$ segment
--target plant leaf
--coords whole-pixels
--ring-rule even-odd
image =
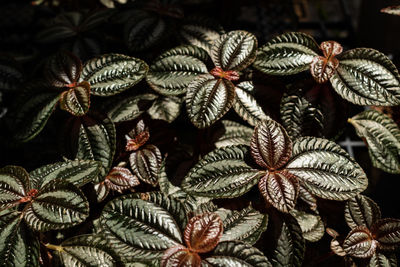
[[[400,16],[400,6],[398,5],[396,6],[391,6],[381,9],[381,12],[389,14],[394,15]]]
[[[215,212],[220,216],[223,221],[224,232],[222,236],[220,241],[242,241],[247,243],[251,245],[254,245],[260,237],[262,233],[266,230],[268,221],[268,214],[262,214],[250,206],[239,211],[223,209],[219,209]]]
[[[48,183],[40,189],[34,200],[25,207],[23,216],[28,225],[33,229],[37,231],[45,231],[68,228],[83,222],[89,216],[89,204],[81,190],[71,184],[58,179],[56,179]]]
[[[183,101],[182,99],[178,97],[171,96],[169,97],[160,97],[155,100],[152,105],[147,111],[148,115],[149,114],[152,119],[158,119],[166,121],[170,123],[172,122],[179,116],[180,112],[181,105]]]
[[[11,207],[17,204],[19,200],[27,195],[31,188],[29,179],[29,175],[26,170],[21,167],[15,166],[7,166],[0,169],[0,210],[7,207]]]
[[[382,219],[375,223],[370,231],[376,236],[375,240],[379,241],[379,247],[381,250],[388,251],[393,250],[399,247],[400,243],[400,220],[398,219],[386,218],[388,219]]]
[[[320,50],[318,45],[311,36],[300,32],[293,32],[280,35],[274,38],[262,47],[257,50],[257,57],[253,65],[257,69],[263,73],[275,75],[286,75],[295,74],[309,69],[311,63],[314,57],[317,56]]]
[[[79,58],[73,54],[69,52],[60,52],[50,58],[45,66],[45,71],[44,75],[49,84],[55,87],[59,88],[68,87],[76,83],[79,79],[81,74],[82,68],[82,64]]]
[[[163,267],[177,267],[175,266],[200,267],[201,265],[201,259],[199,255],[195,252],[193,252],[189,251],[186,247],[182,246],[178,246],[170,248],[164,252],[160,266]]]
[[[319,215],[315,214],[308,213],[295,209],[291,209],[290,213],[297,221],[302,231],[304,239],[310,242],[316,242],[320,240],[323,236],[325,232],[325,228],[321,218]]]
[[[90,105],[90,84],[87,82],[81,82],[72,88],[64,92],[60,96],[60,108],[70,113],[75,116],[81,116],[87,113],[89,109]]]
[[[397,259],[395,254],[386,255],[382,253],[378,252],[376,252],[371,258],[369,262],[368,267],[397,267]]]
[[[368,148],[371,159],[374,166],[390,173],[400,174],[400,129],[394,121],[386,115],[374,110],[369,110],[358,114],[349,120],[349,121],[355,128],[357,135],[365,139],[368,145]]]
[[[139,193],[120,197],[109,202],[104,208],[100,218],[100,223],[110,247],[118,251],[124,261],[129,260],[146,260],[159,259],[165,250],[178,245],[183,242],[179,226],[186,218],[186,214],[183,205],[178,201],[159,192],[152,192],[148,193]]]
[[[186,191],[187,193],[198,196],[206,196],[214,198],[233,198],[242,195],[251,189],[258,181],[262,173],[246,164],[244,160],[250,149],[246,146],[241,145],[239,146],[230,146],[215,150],[209,153],[192,168],[182,182],[182,189]]]
[[[213,252],[211,256],[207,257],[204,261],[212,266],[219,267],[227,266],[238,267],[243,266],[266,267],[272,267],[271,263],[268,260],[258,249],[247,244],[239,241],[228,241],[219,243]]]
[[[250,65],[255,60],[256,54],[257,45],[257,41],[256,37],[252,34],[248,32],[244,31],[232,31],[222,35],[217,39],[213,43],[211,49],[211,57],[216,67],[218,67],[225,71],[232,70],[239,71],[244,69]]]
[[[249,81],[245,81],[240,83],[235,86],[235,92],[236,96],[235,101],[233,107],[236,112],[243,120],[247,121],[250,125],[255,126],[258,122],[262,120],[267,120],[271,118],[266,115],[262,109],[257,102],[253,95],[251,94],[254,89],[253,83]]]
[[[365,226],[370,229],[372,225],[376,223],[381,217],[381,213],[378,205],[371,199],[363,195],[357,195],[346,202],[345,211],[344,209],[345,215],[345,219],[347,223],[350,228],[355,228],[358,226]]]
[[[184,94],[190,83],[199,75],[209,73],[204,62],[208,59],[207,53],[202,49],[195,46],[185,45],[187,46],[179,46],[164,53],[157,58],[150,67],[148,75],[146,77],[147,81],[151,88],[163,95],[177,95]]]
[[[82,73],[82,79],[90,83],[91,87],[91,92],[93,95],[104,96],[109,96],[118,94],[132,87],[144,78],[148,70],[147,64],[142,60],[124,55],[118,54],[106,54],[92,59],[85,63]]]
[[[132,153],[129,157],[130,165],[134,174],[141,180],[151,185],[156,186],[158,182],[158,176],[157,178],[162,161],[162,156],[160,150],[156,146],[152,145],[146,145],[146,146]]]
[[[400,76],[396,67],[385,55],[373,49],[363,48],[357,48],[346,52],[341,55],[339,59],[340,63],[335,73],[330,79],[333,87],[340,96],[348,101],[358,105],[368,105],[391,106],[400,104]]]
[[[377,248],[378,243],[373,237],[370,231],[364,226],[360,226],[353,229],[348,235],[344,241],[343,246],[345,252],[348,255],[359,258],[368,258],[372,256],[375,252]]]
[[[297,177],[285,170],[281,170],[283,171],[268,172],[265,176],[261,178],[258,184],[259,189],[265,200],[272,204],[276,208],[280,211],[287,213],[295,207],[297,199],[299,193],[299,189],[300,185]]]
[[[199,76],[188,85],[186,99],[186,107],[189,118],[196,127],[200,128],[204,128],[208,127],[223,116],[233,105],[235,98],[234,86],[231,81],[223,79],[217,79],[209,74],[205,74]]]
[[[262,121],[255,127],[253,135],[251,142],[251,154],[253,158],[258,165],[262,167],[270,170],[274,170],[278,169],[282,167],[287,163],[291,156],[292,152],[292,143],[285,129],[278,123],[273,120],[265,120],[267,121]]]
[[[39,266],[39,241],[36,236],[25,224],[22,220],[21,212],[13,211],[0,215],[0,265],[5,267],[24,266],[28,267]]]
[[[333,142],[325,139],[310,137],[304,137],[296,140],[293,145],[293,155],[286,167],[289,172],[297,176],[307,190],[319,197],[327,199],[338,200],[346,200],[365,190],[368,184],[368,180],[364,172],[358,164],[340,146]]]
[[[122,167],[120,167],[116,166],[118,167],[113,167],[106,177],[104,181],[104,182],[109,189],[120,192],[121,194],[123,190],[125,190],[130,189],[136,186],[140,183],[137,177],[132,174],[129,169]]]
[[[221,122],[223,126],[222,132],[218,137],[217,142],[216,140],[215,145],[217,148],[221,148],[226,146],[237,145],[246,145],[250,144],[252,135],[253,133],[253,129],[249,127],[245,126],[242,125],[236,122],[227,120],[222,120]]]

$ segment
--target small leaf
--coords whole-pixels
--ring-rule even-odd
[[[393,63],[383,54],[373,49],[363,48],[357,48],[346,52],[341,55],[339,59],[340,63],[335,73],[330,79],[333,87],[340,96],[348,101],[358,105],[368,105],[391,106],[400,104],[400,77],[397,69]]]
[[[345,219],[347,223],[350,228],[355,228],[358,226],[365,226],[370,229],[372,225],[376,223],[380,219],[381,215],[380,209],[376,203],[370,198],[363,195],[357,195],[346,202],[345,211]]]
[[[297,176],[307,190],[319,197],[327,199],[338,200],[346,200],[365,190],[368,184],[368,180],[364,172],[358,164],[340,146],[333,142],[325,139],[310,137],[304,137],[296,140],[293,145],[293,155],[286,167],[289,172]]]
[[[256,248],[249,245],[245,243],[237,241],[228,241],[226,242],[222,242],[216,247],[211,256],[207,257],[204,261],[212,266],[219,267],[227,266],[238,267],[243,266],[266,267],[272,267],[271,263],[268,260],[263,254],[263,253]]]
[[[21,167],[15,166],[7,166],[0,169],[0,210],[3,210],[3,208],[11,207],[17,205],[21,199],[27,195],[31,188],[29,180],[29,175],[26,170]]]
[[[220,240],[223,233],[223,223],[221,219],[217,214],[213,213],[206,213],[194,217],[190,219],[188,223],[184,232],[184,239],[187,246],[191,251],[199,253],[204,253],[212,251],[216,247]]]
[[[242,195],[251,189],[258,181],[262,174],[257,170],[252,168],[243,161],[248,154],[249,150],[247,146],[240,145],[242,146],[230,146],[215,150],[209,153],[192,168],[182,182],[182,189],[190,194],[198,196],[206,196],[214,198],[233,198]]]
[[[346,254],[353,257],[362,258],[368,258],[372,256],[375,252],[378,246],[378,242],[374,239],[371,233],[365,226],[360,226],[355,228],[349,233],[344,242],[343,247]]]
[[[262,121],[255,127],[253,135],[251,142],[251,155],[258,165],[264,168],[268,169],[272,171],[280,168],[284,166],[288,161],[291,156],[292,152],[292,143],[285,129],[278,123],[273,120],[265,120],[267,121]]]
[[[40,189],[37,195],[34,199],[24,210],[24,219],[31,228],[37,231],[45,231],[68,228],[83,222],[89,216],[89,205],[84,194],[76,187],[61,180],[56,179],[48,183]]]
[[[183,246],[178,246],[170,248],[164,252],[161,263],[160,267],[174,267],[178,266],[187,267],[200,267],[201,265],[201,259],[199,255],[195,252],[190,251],[186,248]]]
[[[263,73],[275,75],[287,75],[299,73],[308,69],[314,57],[318,55],[319,49],[318,45],[312,37],[306,34],[298,32],[293,32],[280,35],[274,38],[262,47],[257,50],[257,57],[253,65],[257,69]]]
[[[79,58],[73,54],[68,52],[63,52],[55,55],[50,58],[45,67],[45,76],[47,81],[53,86],[58,88],[69,87],[74,84],[79,80],[81,74],[82,68],[82,64]]]
[[[382,219],[375,223],[370,231],[374,234],[376,240],[379,241],[380,249],[387,251],[394,250],[400,246],[400,220],[398,219],[386,218],[388,219]]]
[[[227,120],[222,120],[221,122],[223,126],[222,132],[224,132],[219,136],[218,134],[218,138],[214,145],[218,148],[221,148],[226,146],[237,145],[246,145],[250,144],[253,132],[253,129],[249,127],[244,126],[236,122]]]
[[[378,252],[376,252],[371,258],[367,267],[397,267],[397,259],[395,254],[386,255],[382,253]]]
[[[169,50],[158,57],[150,67],[148,75],[146,77],[147,81],[152,88],[153,89],[163,95],[177,95],[184,94],[190,83],[199,75],[209,73],[204,62],[209,58],[206,52],[200,48],[193,46],[179,46],[170,50]]]
[[[310,66],[311,73],[315,80],[319,83],[323,83],[328,81],[334,74],[339,65],[339,61],[336,58],[337,55],[341,54],[343,50],[342,46],[338,43],[334,41],[326,41],[321,43],[320,47],[323,52],[324,56],[315,56]]]
[[[391,6],[381,9],[381,12],[389,14],[394,15],[400,16],[400,6]]]
[[[265,176],[260,179],[258,186],[260,191],[264,198],[276,208],[280,211],[287,213],[295,207],[299,191],[300,184],[299,183],[298,178],[285,170],[281,170],[283,171],[268,172]]]
[[[70,113],[75,116],[81,116],[87,113],[89,109],[90,105],[90,84],[87,82],[82,82],[74,86],[70,89],[64,92],[60,96],[60,108]]]
[[[244,69],[250,65],[254,61],[256,54],[257,45],[257,41],[256,37],[252,34],[245,31],[232,31],[222,35],[217,39],[213,42],[211,50],[211,57],[216,67],[221,67],[224,71],[233,70],[239,71]]]
[[[125,190],[130,189],[136,186],[140,183],[137,177],[132,174],[129,169],[121,167],[114,167],[105,178],[104,182],[109,189],[120,192],[121,194],[123,190]]]
[[[394,121],[386,115],[374,110],[369,110],[358,114],[349,120],[349,121],[355,128],[357,135],[364,139],[368,145],[368,149],[373,165],[387,172],[392,173],[400,174],[400,129]]]
[[[205,74],[199,76],[191,82],[187,89],[186,102],[186,107],[189,118],[194,125],[199,128],[204,128],[208,127],[227,113],[234,103],[235,97],[234,86],[231,81],[223,79],[215,79],[211,74]]]
[[[84,64],[81,78],[90,83],[92,92],[93,95],[104,96],[109,96],[118,94],[132,87],[145,77],[148,70],[147,64],[142,60],[124,55],[118,54],[106,54],[90,60]]]
[[[325,232],[325,229],[324,224],[320,216],[316,214],[307,213],[305,212],[294,209],[293,208],[290,212],[290,213],[297,221],[302,231],[304,239],[310,242],[316,242],[320,240],[323,236]]]
[[[134,174],[141,180],[156,187],[158,179],[157,175],[161,166],[162,158],[161,152],[156,146],[152,145],[147,145],[139,150],[132,153],[129,158],[131,168]]]
[[[251,94],[254,89],[253,83],[248,81],[244,81],[235,86],[235,90],[236,96],[235,101],[233,107],[236,112],[243,120],[247,121],[250,125],[255,126],[258,122],[262,120],[266,120],[271,119],[264,112],[257,102],[253,95]]]
[[[153,120],[154,119],[163,120],[168,122],[170,123],[174,121],[179,115],[182,102],[182,99],[178,97],[170,96],[172,97],[160,97],[155,100],[152,105],[148,110],[147,112]]]
[[[59,179],[68,183],[71,183],[78,187],[80,187],[92,181],[96,178],[99,173],[100,169],[100,163],[95,161],[89,160],[67,160],[69,161],[59,162],[43,166],[29,173],[32,186],[32,188],[40,189],[48,183],[56,179]]]
[[[110,189],[104,182],[101,182],[94,185],[94,188],[96,192],[97,198],[97,202],[101,202],[105,200],[109,193]]]

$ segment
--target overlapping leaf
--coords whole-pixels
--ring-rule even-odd
[[[297,221],[302,231],[304,239],[311,242],[316,242],[320,240],[323,236],[325,232],[325,229],[324,224],[320,216],[316,214],[307,213],[303,211],[292,209],[290,213]]]
[[[53,86],[58,88],[71,87],[79,80],[81,74],[82,68],[82,64],[79,58],[73,54],[68,52],[63,52],[57,54],[53,56],[46,62],[45,71],[45,77],[49,84]]]
[[[380,210],[377,204],[370,198],[363,195],[356,195],[355,197],[350,199],[346,202],[345,211],[345,219],[347,223],[350,228],[355,228],[358,226],[365,226],[369,228],[379,220],[381,216]]]
[[[374,239],[370,231],[364,226],[360,226],[353,229],[348,235],[343,243],[343,247],[346,254],[354,257],[363,258],[368,258],[372,256],[375,252],[378,246],[378,242]]]
[[[31,188],[29,179],[29,175],[26,170],[20,167],[16,166],[7,166],[0,169],[0,209],[10,207],[16,205],[21,198],[25,197]]]
[[[147,111],[148,115],[149,114],[152,119],[157,119],[166,121],[170,123],[172,122],[179,116],[180,112],[181,105],[183,100],[181,98],[173,96],[167,97],[160,96],[154,101],[152,105]]]
[[[134,152],[130,155],[129,162],[130,160],[130,165],[134,174],[141,180],[154,186],[156,186],[158,181],[158,176],[157,178],[162,161],[162,156],[160,150],[156,146],[152,145],[147,145],[139,150]]]
[[[87,113],[89,109],[90,105],[90,84],[87,82],[82,82],[68,90],[63,92],[60,96],[60,108],[70,113],[75,116],[81,116]]]
[[[221,133],[217,132],[217,139],[214,145],[218,148],[234,145],[246,145],[250,144],[253,132],[251,128],[240,124],[236,122],[227,120],[222,120],[221,122],[223,126]]]
[[[376,236],[376,240],[379,242],[380,248],[380,249],[385,250],[393,250],[399,247],[400,245],[400,220],[398,219],[386,218],[388,219],[382,219],[375,223],[371,230],[374,234]]]
[[[382,253],[378,252],[371,257],[371,258],[369,262],[368,267],[397,267],[397,258],[395,254],[386,255]]]

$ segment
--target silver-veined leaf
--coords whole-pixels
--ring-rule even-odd
[[[60,179],[67,182],[79,187],[84,185],[96,179],[97,175],[99,174],[100,168],[100,163],[95,161],[89,160],[78,160],[68,160],[63,162],[59,162],[43,166],[29,173],[30,177],[32,188],[39,189],[48,183],[56,179]]]
[[[320,240],[323,236],[325,232],[325,229],[324,224],[320,216],[316,214],[308,213],[299,210],[293,209],[289,212],[297,221],[302,231],[304,239],[311,242],[316,242]]]
[[[370,198],[363,195],[357,195],[346,202],[345,211],[345,219],[347,223],[350,228],[355,228],[358,226],[365,226],[369,228],[378,221],[381,217],[381,213],[378,205]]]
[[[178,245],[183,242],[183,237],[179,227],[186,219],[186,214],[183,205],[178,201],[159,192],[151,192],[128,195],[113,200],[106,205],[101,215],[100,220],[101,227],[108,241],[109,246],[113,249],[118,251],[124,261],[161,259],[163,252],[167,249]]]
[[[136,151],[132,152],[129,158],[131,168],[134,174],[141,180],[151,185],[156,186],[158,182],[158,178],[159,170],[161,167],[162,160],[162,156],[160,150],[156,146],[152,145],[146,145],[146,146]]]
[[[70,113],[75,116],[82,116],[89,111],[90,103],[90,84],[85,81],[78,84],[70,89],[61,93],[60,98],[60,109],[64,110]]]
[[[208,127],[218,120],[226,113],[227,113],[234,103],[235,97],[234,86],[231,81],[223,79],[217,79],[209,74],[205,74],[199,76],[188,85],[186,99],[186,107],[189,118],[194,125],[199,128],[204,128]]]
[[[398,71],[394,64],[383,54],[373,49],[363,48],[357,48],[346,52],[341,55],[339,59],[339,66],[334,74],[330,79],[333,87],[340,96],[348,101],[358,105],[368,105],[391,106],[400,104],[400,76]]]
[[[106,54],[87,61],[83,68],[81,78],[91,84],[91,94],[101,96],[109,96],[117,94],[132,87],[145,77],[148,70],[147,64],[142,60],[124,55],[118,54]]]
[[[136,96],[120,99],[117,101],[112,103],[111,107],[108,111],[108,115],[114,123],[126,121],[133,120],[140,116],[140,115],[146,111],[147,107],[151,105],[154,100],[157,99],[157,95],[153,94],[141,94]]]
[[[371,231],[374,235],[376,239],[379,243],[379,248],[382,250],[386,250],[390,251],[400,247],[400,219],[385,218],[387,219],[382,219],[375,223],[372,227]]]
[[[223,126],[222,132],[221,134],[217,133],[217,139],[215,145],[218,149],[226,146],[237,145],[246,145],[250,144],[253,132],[252,128],[245,126],[233,121],[226,120],[222,120],[221,122]]]
[[[397,267],[397,258],[395,254],[391,254],[387,255],[379,252],[376,252],[371,258],[367,267]]]
[[[264,112],[257,102],[253,95],[251,94],[254,89],[253,83],[249,81],[245,81],[240,83],[235,86],[235,95],[236,93],[235,101],[233,107],[236,112],[243,120],[247,121],[250,125],[255,126],[258,122],[262,120],[266,120],[271,119]]]
[[[211,57],[216,67],[218,67],[225,71],[232,70],[239,71],[244,69],[248,66],[254,61],[256,54],[257,45],[257,41],[256,37],[252,34],[248,32],[244,31],[232,31],[222,35],[217,39],[213,43],[211,49]]]
[[[31,188],[29,179],[29,175],[26,170],[21,167],[15,166],[7,166],[0,169],[0,210],[4,209],[3,208],[15,206],[21,198],[25,197]]]
[[[166,121],[170,123],[172,122],[179,116],[180,112],[181,105],[183,101],[181,98],[174,96],[167,97],[161,96],[155,100],[152,105],[147,111],[147,112],[150,116],[153,119],[157,119]]]
[[[354,257],[361,258],[368,258],[372,256],[375,252],[378,246],[378,241],[374,240],[371,232],[364,226],[360,226],[353,229],[348,235],[344,241],[343,248],[347,255]]]
[[[314,57],[317,56],[320,50],[318,45],[311,36],[300,32],[293,32],[280,35],[274,38],[262,47],[257,50],[257,57],[253,65],[257,69],[263,73],[277,75],[286,75],[295,74],[309,69],[311,63]]]
[[[217,149],[209,153],[192,168],[182,182],[182,189],[186,191],[187,193],[198,196],[205,196],[213,198],[233,198],[241,195],[247,192],[256,184],[263,173],[256,169],[254,169],[244,162],[244,158],[248,156],[249,148],[243,145],[238,146],[230,146]]]
[[[394,121],[386,115],[374,110],[369,110],[358,114],[349,120],[349,121],[355,128],[357,135],[365,139],[368,145],[368,149],[371,160],[374,166],[387,172],[399,174],[400,172],[400,129]]]
[[[149,68],[149,72],[146,77],[148,84],[156,91],[164,95],[179,95],[185,93],[189,84],[199,75],[209,73],[204,62],[208,59],[207,53],[202,49],[195,46],[185,45],[187,46],[179,46],[170,50],[169,50],[158,57]]]
[[[346,200],[365,190],[368,184],[368,180],[364,172],[355,160],[350,157],[340,146],[333,142],[325,139],[310,137],[304,137],[296,140],[293,145],[293,153],[291,158],[286,167],[289,172],[297,176],[307,190],[319,197],[327,199],[338,200]]]
[[[172,247],[165,251],[162,257],[162,258],[161,262],[159,266],[162,267],[173,267],[177,266],[188,267],[200,267],[201,265],[201,259],[198,253],[191,251],[187,248],[183,246],[175,246],[177,247]]]
[[[212,253],[212,255],[206,258],[204,261],[212,266],[217,267],[221,267],[225,266],[236,267],[248,266],[259,267],[273,267],[269,261],[263,254],[263,253],[256,248],[251,246],[248,244],[238,241],[227,241],[219,243]]]

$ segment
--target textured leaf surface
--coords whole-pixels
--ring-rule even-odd
[[[371,230],[374,235],[376,236],[376,240],[379,241],[380,249],[385,250],[392,250],[399,247],[400,245],[400,220],[398,219],[386,218],[388,219],[382,219],[375,223]]]
[[[234,267],[244,267],[242,266],[251,267],[270,267],[272,266],[268,259],[263,255],[261,251],[245,243],[237,241],[228,241],[226,242],[221,242],[214,250],[212,255],[204,260],[212,266],[219,267],[227,266]]]
[[[118,54],[106,54],[92,59],[85,63],[82,73],[82,78],[91,84],[91,92],[93,95],[106,96],[114,95],[132,87],[145,77],[148,70],[147,64],[142,60],[124,55]]]
[[[81,116],[87,113],[89,109],[90,105],[90,84],[87,82],[81,82],[72,88],[64,92],[60,96],[60,108],[70,113],[75,116]]]
[[[318,55],[319,47],[313,38],[306,34],[298,32],[294,32],[290,33],[285,33],[274,38],[262,47],[257,50],[257,57],[253,65],[257,69],[267,74],[280,75],[286,75],[298,73],[308,69],[314,57]]]
[[[346,200],[365,190],[369,181],[361,168],[340,146],[333,142],[325,139],[309,137],[296,139],[293,146],[293,153],[292,157],[288,163],[286,169],[291,173],[297,176],[304,184],[305,188],[314,194],[322,198],[337,200]]]
[[[58,88],[69,87],[78,82],[82,69],[82,64],[79,58],[73,54],[68,52],[62,52],[53,56],[46,62],[45,69],[45,76],[47,81],[53,86]]]
[[[158,98],[153,94],[143,94],[135,96],[121,99],[112,105],[107,114],[114,123],[126,121],[133,120],[140,116],[147,108],[147,107],[151,105],[151,102]]]
[[[106,205],[101,215],[100,220],[101,226],[111,248],[117,250],[123,259],[150,260],[160,258],[165,250],[178,245],[183,242],[182,234],[179,228],[181,222],[182,226],[186,217],[185,210],[182,204],[178,201],[166,196],[159,192],[153,192],[149,193],[144,193],[128,195],[113,200]]]
[[[354,228],[348,235],[345,240],[343,244],[344,251],[349,255],[354,257],[363,258],[368,258],[372,256],[375,252],[378,246],[378,241],[374,240],[372,235],[370,231],[364,226],[359,226],[361,227]]]
[[[137,177],[132,174],[129,169],[122,167],[120,167],[116,166],[118,167],[113,167],[111,171],[109,172],[104,181],[104,182],[109,189],[117,191],[121,193],[124,190],[132,188],[136,186],[140,183]]]
[[[220,67],[225,71],[230,70],[234,70],[239,71],[244,69],[248,66],[254,61],[256,54],[257,45],[257,41],[256,37],[252,34],[245,31],[232,31],[222,35],[217,39],[213,42],[211,50],[211,57],[216,67]]]
[[[262,120],[266,120],[271,119],[264,112],[257,102],[253,95],[251,94],[254,89],[253,83],[248,81],[244,81],[235,86],[235,92],[236,96],[235,101],[233,107],[234,109],[243,120],[247,121],[250,125],[255,126],[258,122]]]
[[[214,150],[208,154],[193,167],[189,172],[182,183],[182,188],[190,194],[201,196],[206,196],[214,198],[232,198],[243,194],[251,189],[251,187],[255,185],[262,174],[257,170],[252,168],[243,161],[249,152],[248,146],[230,146]]]
[[[134,152],[130,155],[129,162],[130,160],[130,165],[134,174],[141,180],[145,182],[154,186],[158,185],[157,184],[158,178],[157,176],[162,162],[162,156],[160,150],[156,146],[152,145],[147,145],[139,150]]]
[[[285,129],[278,123],[273,120],[268,120],[260,122],[255,128],[251,142],[251,154],[253,158],[260,167],[266,168],[272,171],[280,168],[284,166],[288,161],[291,156],[292,152],[292,143]]]
[[[358,226],[365,226],[370,229],[372,225],[380,219],[381,215],[380,209],[376,203],[370,198],[363,195],[356,195],[355,197],[350,199],[346,202],[345,211],[345,219],[347,223],[350,228],[355,228]]]
[[[169,249],[164,252],[161,263],[160,267],[174,267],[178,266],[183,267],[200,267],[201,265],[201,259],[199,255],[197,253],[189,251],[188,249],[183,246],[177,246]]]
[[[0,216],[0,265],[5,267],[24,266],[28,267],[39,266],[39,242],[36,236],[22,221],[21,212],[14,211],[1,215]]]
[[[314,57],[310,67],[311,74],[318,83],[323,83],[328,81],[334,74],[339,65],[339,61],[335,57],[343,52],[343,47],[338,43],[334,41],[326,41],[321,43],[320,48],[325,56],[318,56]]]
[[[215,142],[215,146],[218,148],[234,145],[246,145],[250,144],[253,132],[253,129],[249,127],[245,126],[233,121],[223,120],[221,122],[223,126],[222,132],[218,137],[217,141]]]
[[[290,213],[297,221],[302,231],[304,239],[311,242],[316,242],[320,240],[323,236],[325,232],[325,228],[322,220],[320,216],[316,214],[314,214],[308,213],[294,209],[290,211]]]
[[[160,97],[155,100],[152,105],[147,111],[147,112],[150,116],[153,119],[157,119],[166,121],[170,123],[172,122],[179,116],[180,112],[181,105],[183,100],[181,98],[172,96],[170,97]]]
[[[400,104],[400,77],[397,69],[393,63],[383,54],[373,49],[361,48],[346,51],[339,59],[340,63],[335,73],[330,79],[333,87],[340,96],[348,101],[358,105],[368,105],[391,106]]]
[[[0,169],[0,210],[6,207],[10,207],[16,205],[21,198],[25,197],[31,188],[29,180],[29,175],[26,170],[21,167],[15,166],[7,166]]]
[[[195,80],[192,81],[187,89],[186,102],[186,107],[189,118],[196,127],[201,128],[206,128],[222,117],[233,105],[235,98],[234,86],[231,81],[223,79],[217,79],[209,74],[199,75]]]
[[[349,120],[349,121],[355,128],[357,135],[365,139],[368,145],[368,148],[371,159],[374,166],[390,173],[400,173],[400,129],[394,121],[386,115],[374,110],[369,110],[358,114]]]
[[[208,59],[208,55],[203,49],[193,46],[179,46],[170,50],[169,50],[158,57],[150,67],[148,75],[146,77],[148,83],[154,90],[164,95],[179,95],[185,93],[189,84],[199,75],[209,73],[204,62]]]
[[[386,255],[382,253],[378,252],[371,257],[371,258],[369,262],[368,267],[397,267],[397,259],[395,254]]]

